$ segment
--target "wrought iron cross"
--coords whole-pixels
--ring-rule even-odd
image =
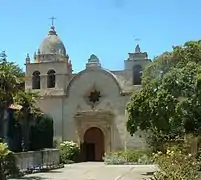
[[[141,41],[141,39],[135,36],[134,37],[134,41],[137,42]]]
[[[54,26],[54,20],[57,19],[53,16],[54,17],[48,18],[51,19],[51,25]]]

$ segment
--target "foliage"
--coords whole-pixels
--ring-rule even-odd
[[[30,130],[30,150],[37,150],[47,148],[52,148],[53,146],[53,122],[52,118],[49,117],[45,115],[41,115],[37,117],[36,118],[32,124]]]
[[[0,174],[0,175],[2,178],[4,174],[6,177],[11,176],[11,177],[15,177],[19,176],[19,169],[16,167],[15,158],[12,152],[8,150],[8,148],[6,144],[2,143],[0,143],[0,159],[1,167],[1,171],[3,174]]]
[[[32,144],[36,144],[36,138],[31,144],[34,149],[40,147],[52,147],[53,125],[52,120],[49,118],[44,116],[40,110],[36,106],[36,104],[39,99],[39,95],[30,91],[24,91],[24,85],[25,75],[21,68],[17,65],[13,63],[6,61],[6,58],[2,59],[0,63],[0,119],[2,119],[6,110],[9,113],[8,120],[9,121],[6,134],[0,134],[1,137],[7,135],[8,143],[10,149],[16,151],[22,150],[25,151],[30,150],[30,128],[31,124],[35,124],[34,128],[32,128],[37,135],[39,142],[38,147]],[[15,112],[15,115],[10,111],[9,106],[12,104],[21,105],[22,107],[21,109]],[[0,126],[0,133],[5,132],[1,130],[3,127],[1,122]],[[43,131],[41,129],[43,128],[47,128]],[[24,146],[21,149],[21,144]],[[19,146],[16,148],[15,146]]]
[[[161,132],[153,131],[154,130],[150,131],[149,131],[146,136],[146,140],[147,144],[152,152],[162,151],[162,152],[166,151],[167,147],[169,144],[173,144],[175,143],[175,139],[177,139],[178,144],[179,143],[184,140],[183,138],[185,137],[178,135],[171,133],[173,134],[165,134]]]
[[[105,155],[104,160],[105,164],[150,164],[152,163],[151,158],[151,152],[147,150],[140,150],[135,149],[131,150],[121,151],[116,152],[112,152],[108,154]]]
[[[33,115],[33,111],[37,109],[35,107],[36,99],[37,95],[33,93],[24,91],[24,83],[25,77],[24,79],[25,74],[24,73],[20,67],[14,63],[10,62],[7,62],[5,58],[0,62],[0,119],[2,119],[6,110],[8,112],[8,110],[10,105],[15,103],[15,104],[23,106],[23,108],[18,112],[16,117],[13,117],[12,112],[9,112],[9,113],[12,117],[9,116],[8,118],[10,122],[8,124],[8,128],[9,134],[7,131],[7,133],[9,140],[9,148],[14,149],[16,149],[12,146],[17,143],[14,142],[15,138],[14,133],[19,132],[19,128],[17,129],[14,127],[19,125],[16,123],[16,120],[20,120],[22,127],[21,129],[25,145],[27,150],[28,150],[28,142],[29,136],[28,138],[29,124],[28,119],[31,119],[29,115],[31,112]],[[0,126],[1,130],[0,131],[1,132],[0,136],[4,138],[5,134],[2,134],[3,130],[2,131],[3,125],[1,122]]]
[[[177,136],[181,136],[185,133],[189,133],[193,132],[200,133],[201,121],[201,45],[201,41],[191,42],[186,43],[182,46],[174,47],[172,52],[167,52],[158,57],[144,70],[142,79],[143,83],[143,87],[139,92],[134,94],[127,106],[128,115],[127,128],[131,135],[132,135],[139,129],[151,132],[156,135],[161,134],[167,136],[170,138]]]
[[[16,120],[20,122],[21,126],[22,135],[23,139],[23,151],[27,151],[30,150],[30,140],[29,142],[30,136],[29,138],[30,124],[32,122],[36,119],[41,115],[41,111],[36,106],[37,100],[39,99],[39,95],[30,91],[18,91],[18,92],[14,97],[14,101],[22,106],[22,110],[21,108],[17,113],[16,111]]]
[[[103,158],[105,164],[110,165],[118,165],[127,164],[127,160],[123,155],[122,157],[122,153],[116,152],[118,153],[112,153],[106,154]]]
[[[36,149],[39,147],[42,148],[47,148],[52,147],[53,139],[53,121],[49,118],[42,115],[41,111],[36,107],[36,103],[39,98],[38,94],[27,91],[25,93],[24,87],[25,81],[25,75],[21,68],[17,65],[6,61],[5,54],[4,59],[0,60],[0,121],[1,119],[0,128],[0,136],[8,143],[9,149],[15,152],[21,151],[21,150],[25,151],[30,150],[30,136],[29,138],[30,130],[30,125],[34,124],[35,139],[32,138],[33,142],[31,142],[32,147]],[[15,163],[13,154],[5,148],[5,156],[0,154],[1,159],[0,163],[3,171],[5,171],[1,173],[13,174],[15,170]],[[22,109],[18,108],[15,109],[16,105],[22,105]],[[6,121],[2,121],[3,117],[7,117]],[[16,112],[14,113],[13,107]],[[24,144],[22,149],[21,145]],[[4,116],[6,112],[7,116]],[[5,128],[4,126],[8,126]],[[7,130],[7,132],[4,131]]]
[[[12,97],[17,93],[20,88],[21,90],[21,86],[24,80],[24,74],[21,68],[19,68],[19,66],[13,63],[9,62],[3,62],[5,63],[0,63],[0,97],[2,102],[5,101],[6,101]],[[9,103],[11,103],[10,101]]]
[[[15,96],[18,91],[22,89],[24,77],[24,74],[22,70],[16,64],[4,61],[0,61],[0,118],[1,120],[4,116],[4,113],[13,102],[13,96]],[[2,122],[0,125],[0,136],[3,137],[2,130]]]
[[[38,93],[32,92],[30,90],[26,91],[22,90],[24,91],[17,91],[19,92],[15,95],[14,100],[17,104],[19,104],[23,107],[21,111],[18,114],[18,119],[23,119],[25,115],[25,114],[30,113],[28,114],[32,115],[32,117],[40,115],[41,113],[40,108],[39,110],[36,106],[36,104],[40,97]]]
[[[22,150],[21,144],[22,140],[22,133],[21,126],[18,121],[16,121],[14,110],[10,109],[8,109],[7,112],[8,113],[7,124],[6,141],[9,148],[12,152],[21,152]]]
[[[143,164],[147,164],[147,163],[149,164],[150,163],[151,153],[149,150],[144,150],[132,149],[134,150],[130,150],[124,151],[123,155],[127,160],[127,162],[136,162],[140,164],[142,163]]]
[[[198,171],[200,167],[200,160],[197,160],[196,157],[189,153],[188,152],[189,147],[184,144],[176,144],[178,145],[170,146],[168,147],[166,152],[165,153],[159,152],[154,155],[154,160],[158,165],[159,169],[155,174],[155,179],[160,180],[165,180],[163,179],[170,180],[174,179],[181,180],[197,180],[201,178],[201,177]]]
[[[75,161],[78,155],[79,155],[80,149],[79,145],[76,143],[72,141],[65,141],[61,143],[60,142],[59,148],[58,146],[60,153],[60,162],[64,164],[68,164],[70,162]]]

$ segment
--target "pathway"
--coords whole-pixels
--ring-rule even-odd
[[[56,170],[51,171],[47,173],[38,173],[25,176],[27,177],[22,178],[20,179],[31,180],[143,180],[143,178],[148,178],[147,172],[151,172],[155,170],[156,169],[154,165],[104,165],[103,163],[99,162],[89,162],[85,163],[82,163],[67,165],[64,168]]]

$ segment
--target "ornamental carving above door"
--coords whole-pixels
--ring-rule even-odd
[[[98,104],[100,101],[102,96],[101,95],[100,91],[96,89],[98,88],[95,87],[95,84],[87,93],[86,97],[85,97],[87,104],[88,104],[90,105],[92,109],[94,109],[96,104]]]

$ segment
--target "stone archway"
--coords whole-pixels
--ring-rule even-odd
[[[96,127],[92,127],[88,129],[87,129],[84,135],[84,140],[83,147],[82,151],[84,160],[87,161],[102,161],[102,159],[104,155],[105,151],[104,142],[104,135],[101,129]]]
[[[99,134],[96,136],[102,136],[103,145],[102,147],[104,148],[103,153],[108,153],[111,151],[112,143],[111,135],[112,133],[112,123],[114,118],[114,114],[110,111],[98,110],[88,110],[90,111],[85,111],[77,112],[74,117],[75,118],[76,128],[76,135],[77,133],[78,142],[80,145],[81,151],[81,155],[80,160],[82,161],[86,161],[85,152],[86,146],[84,142],[89,137],[87,136],[92,136],[93,138],[97,137],[93,134]],[[102,160],[102,156],[101,158],[97,158],[94,160],[98,161]],[[98,141],[96,138],[94,141]],[[96,130],[98,132],[95,132],[95,128]],[[91,149],[93,145],[91,145]]]

